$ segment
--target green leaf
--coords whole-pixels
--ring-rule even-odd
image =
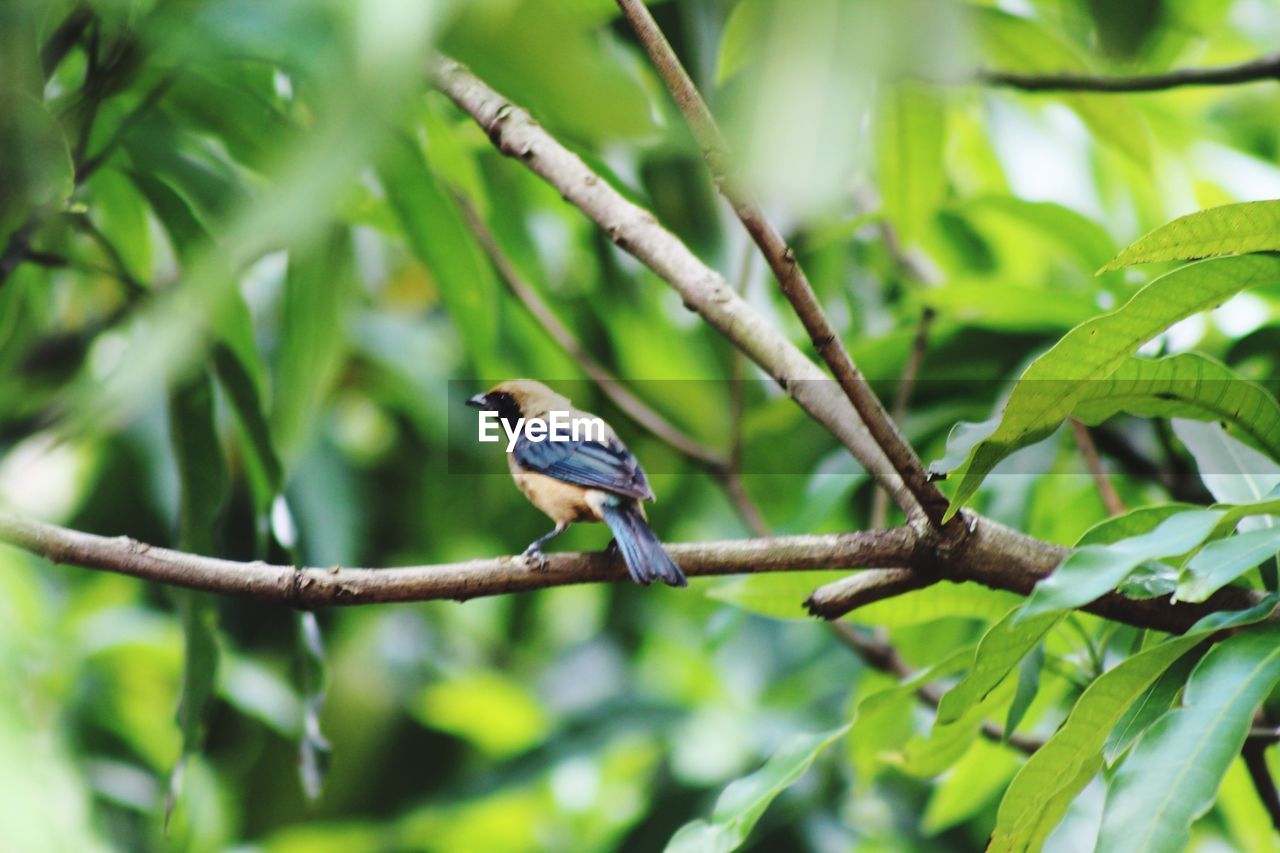
[[[942,618],[997,619],[1021,599],[1014,594],[986,588],[976,583],[941,585],[911,592],[860,608],[848,618],[860,624],[894,627],[919,624]],[[775,618],[813,620],[802,604],[815,588],[848,576],[845,570],[769,573],[762,573],[702,587],[709,598],[732,604],[748,611]]]
[[[1059,613],[1048,613],[1031,619],[1017,620],[1019,608],[1015,608],[989,629],[978,644],[970,670],[965,677],[944,695],[939,705],[935,725],[941,725],[956,721],[1000,685],[1025,656],[1032,651],[1058,622],[1061,617]]]
[[[1110,766],[1121,756],[1144,731],[1170,708],[1181,692],[1195,666],[1208,647],[1207,643],[1186,653],[1173,664],[1129,707],[1108,736],[1103,752],[1104,761]]]
[[[1072,416],[1090,425],[1097,425],[1122,412],[1148,418],[1183,418],[1220,423],[1226,426],[1229,434],[1237,433],[1252,445],[1280,459],[1280,403],[1263,387],[1247,380],[1220,362],[1196,353],[1183,353],[1160,359],[1129,358],[1108,378],[1091,384],[1072,412]]]
[[[1103,267],[1101,272],[1138,264],[1159,261],[1196,259],[1216,256],[1280,250],[1280,200],[1266,200],[1223,205],[1180,217],[1143,236],[1122,251]]]
[[[1038,582],[1016,618],[1027,621],[1045,613],[1081,607],[1111,591],[1142,562],[1183,555],[1195,548],[1213,533],[1227,514],[1221,510],[1189,510],[1170,517],[1151,532],[1110,544],[1101,544],[1076,549],[1051,575]]]
[[[310,611],[298,611],[295,616],[297,632],[303,718],[301,727],[299,773],[305,794],[314,803],[322,792],[332,750],[331,745],[321,730],[320,717],[326,694],[326,658],[321,631],[315,614]]]
[[[1044,644],[1038,644],[1019,664],[1019,672],[1014,697],[1010,705],[1006,718],[1004,736],[1006,742],[1017,729],[1039,690],[1039,682],[1045,659],[1045,651]]]
[[[970,9],[970,20],[983,51],[993,66],[1003,70],[1029,72],[1089,72],[1089,68],[1072,45],[1063,38],[1036,21],[989,8]],[[1150,147],[1144,119],[1123,96],[1062,93],[1055,98],[1076,112],[1099,140],[1124,154],[1137,164],[1144,167],[1150,162]]]
[[[415,255],[433,273],[442,300],[460,334],[478,371],[484,376],[495,362],[498,285],[491,267],[475,244],[446,188],[441,185],[414,142],[406,137],[396,137],[387,148],[377,172],[389,203],[399,219],[406,240]]]
[[[1174,601],[1203,602],[1220,588],[1232,582],[1251,569],[1280,552],[1280,527],[1270,527],[1246,532],[1224,539],[1208,543],[1186,564],[1174,595]]]
[[[978,739],[948,775],[933,790],[921,820],[921,831],[927,835],[933,835],[970,819],[998,795],[1020,766],[1020,761],[1011,750]]]
[[[903,81],[888,84],[880,106],[877,140],[878,179],[884,214],[897,229],[902,240],[907,243],[914,242],[941,203],[946,191],[946,177],[943,166],[943,150],[945,142],[945,102],[937,90],[914,81]]]
[[[1274,611],[1278,599],[1274,596],[1246,611],[1213,614],[1201,620],[1186,633],[1133,655],[1095,680],[1080,697],[1062,727],[1027,761],[1010,784],[998,810],[996,827],[989,848],[990,853],[1011,853],[1037,849],[1062,817],[1070,803],[1102,766],[1102,751],[1109,731],[1120,721],[1125,711],[1166,669],[1208,635],[1226,628],[1249,624],[1266,618]]]
[[[1097,544],[1108,544],[1149,532],[1166,519],[1183,512],[1200,508],[1195,505],[1187,503],[1168,503],[1142,507],[1102,520],[1087,530],[1074,545],[1078,547]]]
[[[60,125],[40,101],[24,93],[13,91],[0,91],[0,149],[5,153],[0,159],[0,246],[4,245],[9,235],[39,209],[58,205],[72,193],[74,172],[70,151]]]
[[[1076,550],[1047,577],[1038,582],[1026,603],[1016,617],[1018,621],[1030,620],[1043,614],[1079,607],[1095,600],[1116,587],[1141,563],[1151,560],[1175,557],[1191,552],[1213,533],[1226,514],[1224,510],[1191,510],[1173,516],[1162,522],[1151,532],[1106,545],[1089,545]]]
[[[1011,393],[996,431],[973,447],[965,463],[956,472],[960,481],[950,510],[952,514],[972,496],[991,469],[1012,452],[1048,437],[1094,389],[1098,381],[1112,376],[1141,345],[1180,320],[1217,305],[1242,289],[1280,279],[1280,257],[1252,255],[1199,262],[1166,274],[1140,290],[1123,307],[1074,328],[1024,372]]]
[[[849,730],[850,724],[823,733],[794,735],[777,750],[759,770],[730,784],[718,798],[710,820],[699,819],[684,825],[671,839],[666,847],[669,852],[697,851],[701,853],[731,851],[741,846],[770,803],[784,790],[799,779],[810,767],[818,755]]]
[[[1232,504],[1249,504],[1262,500],[1280,485],[1280,464],[1233,438],[1218,424],[1175,420],[1172,425],[1174,433],[1195,459],[1202,481],[1217,501]]]
[[[912,710],[917,700],[915,693],[921,687],[930,682],[949,677],[962,670],[972,655],[972,647],[962,647],[950,652],[942,660],[917,672],[905,680],[893,682],[889,687],[870,693],[860,680],[855,696],[858,700],[853,715],[853,723],[848,742],[855,773],[861,782],[868,780],[877,766],[890,763],[893,753],[899,752],[915,731],[912,719]]]
[[[260,514],[269,510],[271,503],[283,487],[283,466],[274,445],[264,412],[259,383],[255,379],[250,367],[225,343],[217,343],[213,350],[214,365],[219,382],[226,392],[239,427],[245,450],[246,469],[254,499],[255,510]],[[256,355],[252,364],[261,367]]]
[[[715,80],[717,86],[721,86],[745,66],[757,54],[759,41],[766,34],[774,9],[764,0],[743,0],[734,6],[725,23],[717,56]]]
[[[214,553],[214,528],[226,497],[227,477],[221,448],[215,428],[213,389],[207,374],[202,373],[173,390],[170,399],[170,431],[180,485],[179,548],[211,557]],[[176,590],[174,594],[184,633],[184,662],[176,720],[182,733],[182,752],[170,775],[164,818],[167,823],[181,789],[183,771],[187,758],[199,751],[204,735],[206,709],[216,689],[219,651],[216,627],[216,609],[211,598],[194,590]]]
[[[1241,632],[1211,649],[1194,669],[1185,689],[1183,706],[1169,712],[1144,733],[1109,783],[1098,850],[1131,853],[1183,850],[1190,841],[1190,824],[1210,809],[1225,773],[1245,743],[1255,710],[1280,680],[1280,626],[1270,625]]]
[[[280,315],[280,338],[271,414],[272,433],[278,446],[288,459],[300,453],[315,427],[324,399],[335,379],[346,350],[344,324],[346,312],[360,292],[355,274],[350,232],[342,228],[334,228],[316,244],[290,254]]]

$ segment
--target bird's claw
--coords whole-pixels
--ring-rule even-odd
[[[525,550],[521,556],[525,567],[531,571],[541,571],[545,569],[548,561],[546,556],[540,549],[532,547]]]
[[[606,554],[611,557],[616,556],[619,552],[619,547],[616,538],[610,540],[605,549]]]

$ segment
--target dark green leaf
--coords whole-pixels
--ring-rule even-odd
[[[227,479],[222,452],[215,428],[212,384],[207,375],[201,374],[172,391],[170,405],[170,428],[180,484],[179,546],[185,550],[210,556],[214,554],[214,527],[226,497]],[[208,596],[192,590],[177,590],[175,595],[184,633],[185,656],[177,718],[182,735],[182,754],[171,774],[165,810],[166,824],[180,792],[183,768],[187,759],[199,750],[204,736],[205,713],[217,683],[218,653],[215,606]]]
[[[1117,371],[1140,346],[1179,320],[1213,307],[1243,289],[1280,279],[1280,257],[1252,255],[1201,262],[1174,271],[1148,284],[1118,310],[1089,321],[1072,330],[1025,371],[1010,396],[996,431],[973,447],[965,463],[955,473],[960,481],[950,510],[954,512],[975,492],[982,480],[998,462],[1012,452],[1049,436],[1097,385]]]
[[[1181,556],[1193,550],[1212,534],[1227,514],[1221,510],[1191,510],[1173,516],[1162,522],[1151,532],[1107,545],[1090,545],[1076,550],[1049,576],[1037,583],[1031,595],[1017,617],[1019,621],[1030,620],[1043,614],[1078,607],[1093,601],[1116,587],[1143,561]]]
[[[1134,853],[1184,850],[1190,840],[1190,824],[1210,809],[1225,773],[1243,746],[1257,708],[1280,679],[1280,625],[1253,628],[1229,638],[1209,651],[1196,667],[1187,684],[1182,706],[1167,713],[1143,734],[1110,782],[1098,850]]]
[[[1121,719],[1127,708],[1171,665],[1210,634],[1228,627],[1247,625],[1265,618],[1275,610],[1277,600],[1274,596],[1247,611],[1214,614],[1198,622],[1185,635],[1171,639],[1134,655],[1096,679],[1084,692],[1061,728],[1029,759],[1010,784],[1001,803],[989,849],[993,853],[1017,853],[1038,849],[1073,800],[1103,765],[1102,751],[1109,732]]]

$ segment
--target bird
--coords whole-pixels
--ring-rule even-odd
[[[508,466],[516,484],[532,504],[555,522],[554,529],[530,543],[522,555],[526,563],[543,569],[546,559],[541,548],[575,522],[604,522],[614,535],[610,550],[617,548],[634,582],[646,586],[658,578],[673,587],[687,587],[686,576],[666,552],[648,524],[642,502],[656,499],[638,460],[603,420],[574,408],[569,400],[538,381],[520,379],[505,381],[467,400],[467,405],[493,413],[509,437]],[[553,423],[560,418],[585,426],[575,434],[566,429],[567,440],[535,440],[536,430],[525,428],[536,420]]]

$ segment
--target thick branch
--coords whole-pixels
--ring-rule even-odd
[[[777,381],[813,418],[824,425],[883,483],[899,494],[903,486],[899,477],[838,387],[769,323],[741,299],[723,277],[707,267],[649,213],[624,198],[542,128],[522,109],[515,107],[456,62],[438,57],[430,63],[430,73],[439,88],[478,122],[501,152],[520,160],[607,232],[617,245],[640,260],[671,285],[693,309]],[[964,511],[956,517],[970,533],[959,541],[923,540],[916,544],[922,557],[911,565],[953,581],[971,580],[990,587],[1028,594],[1034,585],[1060,563],[1069,550],[1028,536]],[[1206,613],[1247,608],[1259,602],[1261,595],[1229,586],[1202,604],[1170,604],[1166,599],[1130,600],[1112,593],[1084,609],[1124,623],[1171,632],[1182,632]],[[894,563],[878,563],[875,567],[894,568]]]
[[[917,506],[931,523],[939,529],[949,502],[929,480],[921,461],[908,444],[853,361],[829,321],[794,252],[748,192],[730,176],[728,148],[712,114],[642,0],[616,0],[679,107],[703,153],[704,159],[721,194],[725,197],[768,262],[782,290],[804,326],[815,347],[902,480],[909,495],[899,493],[892,495],[910,519],[915,517]]]
[[[856,573],[821,587],[814,591],[805,602],[806,607],[812,615],[829,620],[836,619],[858,608],[930,586],[942,579],[919,570],[896,568],[878,568]]]
[[[605,553],[562,553],[549,555],[546,569],[530,569],[516,556],[434,565],[385,569],[345,568],[307,568],[221,560],[148,545],[125,537],[107,538],[0,513],[0,540],[56,562],[110,571],[169,585],[308,608],[314,607],[446,599],[461,600],[579,583],[623,581],[629,577],[621,560]],[[914,535],[907,527],[871,532],[768,538],[666,546],[688,576],[903,565],[914,557]]]
[[[1237,64],[1203,69],[1179,69],[1161,73],[1142,75],[1104,76],[1070,72],[1055,74],[1027,74],[983,69],[974,76],[977,82],[991,86],[1011,88],[1031,92],[1074,91],[1109,93],[1142,92],[1158,91],[1190,86],[1219,86],[1280,79],[1280,55],[1273,55]]]
[[[681,296],[687,307],[698,313],[771,376],[807,412],[840,440],[880,483],[900,497],[905,492],[903,482],[839,388],[821,370],[739,296],[723,276],[706,266],[674,235],[661,226],[649,212],[630,202],[537,124],[524,109],[516,107],[453,60],[439,58],[430,63],[430,72],[437,86],[484,129],[501,152],[518,159],[558,190],[565,198],[600,226],[621,249],[626,250],[670,284]]]

